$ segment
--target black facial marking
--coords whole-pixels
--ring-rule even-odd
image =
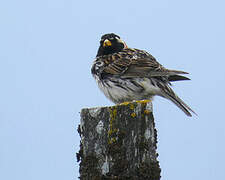
[[[116,37],[120,39],[121,38],[117,35],[113,33],[109,33],[111,34],[106,34],[101,37],[101,40],[110,39],[111,38],[115,39]]]
[[[119,52],[124,48],[124,44],[122,43],[117,40],[121,38],[117,35],[113,33],[109,33],[111,34],[106,34],[102,36],[100,42],[100,46],[98,50],[97,56],[99,56],[111,54],[118,52]],[[111,43],[113,45],[109,46],[103,47],[103,44],[106,39],[108,39]]]

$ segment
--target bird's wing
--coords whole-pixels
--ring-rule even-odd
[[[190,80],[190,78],[184,76],[178,75],[172,75],[168,77],[168,80],[171,81],[177,81],[186,80]]]
[[[168,79],[170,81],[185,80],[189,79],[183,76],[179,76],[179,74],[188,74],[187,72],[174,70],[169,70],[165,68],[160,64],[159,64],[153,56],[146,52],[141,50],[134,49],[130,49],[128,48],[117,54],[113,54],[107,61],[108,65],[103,69],[104,73],[106,73],[114,75],[118,75],[121,77],[127,78],[138,77],[158,77],[165,76],[170,77],[172,78]]]

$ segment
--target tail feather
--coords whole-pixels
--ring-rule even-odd
[[[196,115],[197,115],[187,104],[174,93],[172,89],[167,86],[167,89],[168,87],[169,91],[163,91],[165,92],[161,95],[164,97],[170,100],[182,110],[186,115],[191,117],[192,116],[191,112]]]
[[[190,80],[190,79],[184,76],[178,75],[172,75],[168,77],[168,80],[171,81],[177,81],[186,80]]]

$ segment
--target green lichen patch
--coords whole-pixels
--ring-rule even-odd
[[[145,109],[144,112],[144,114],[148,115],[149,113],[150,115],[150,111],[147,109]]]
[[[108,138],[108,144],[111,144],[115,142],[116,141],[118,129],[116,128],[115,121],[117,114],[117,107],[115,106],[116,107],[111,107],[109,108],[110,118],[109,123]]]
[[[134,104],[130,104],[130,109],[132,110],[136,109],[135,108]]]
[[[137,116],[136,113],[132,112],[134,113],[131,113],[131,117],[135,118]]]

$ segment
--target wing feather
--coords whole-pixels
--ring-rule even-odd
[[[187,80],[190,79],[184,76],[179,76],[179,74],[188,74],[187,72],[174,70],[170,70],[165,68],[159,63],[156,60],[153,56],[146,52],[140,50],[127,48],[123,50],[123,51],[116,55],[118,57],[111,57],[107,60],[108,64],[104,69],[104,73],[108,73],[114,75],[118,75],[121,77],[127,78],[142,77],[156,77],[167,76],[169,81]],[[114,54],[111,55],[114,56]]]

